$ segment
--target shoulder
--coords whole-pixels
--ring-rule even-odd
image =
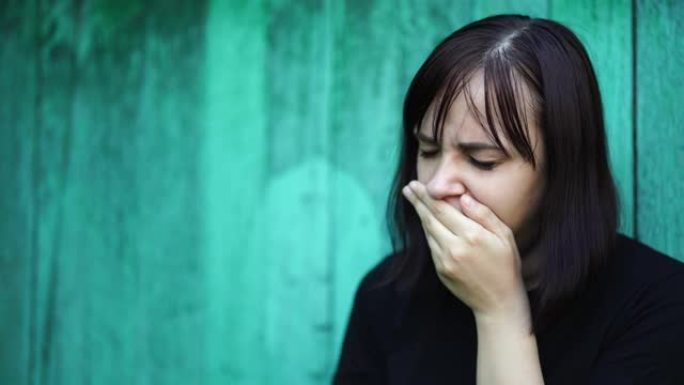
[[[615,250],[604,275],[598,277],[601,286],[605,288],[611,302],[615,305],[621,305],[624,311],[635,310],[644,306],[658,306],[659,303],[674,302],[684,303],[684,263],[657,250],[643,243],[620,234],[617,241]]]
[[[663,336],[667,339],[680,341],[684,341],[684,329],[680,325],[684,324],[684,263],[654,249],[643,243],[619,234],[614,254],[604,276],[599,278],[600,284],[605,290],[603,305],[613,309],[609,339],[614,341],[647,336],[650,341],[657,341],[659,336]],[[649,331],[644,335],[639,337],[639,333]],[[668,343],[663,339],[662,344]]]
[[[364,306],[372,309],[382,308],[386,308],[391,305],[391,298],[395,295],[393,282],[388,280],[394,256],[394,254],[389,254],[380,259],[378,262],[365,273],[357,287],[355,298],[355,306],[363,304]]]
[[[362,307],[365,314],[374,322],[382,325],[383,329],[396,331],[403,322],[417,296],[421,296],[421,303],[433,302],[425,299],[426,296],[430,298],[435,297],[440,288],[444,290],[436,277],[432,278],[430,271],[425,269],[430,267],[430,260],[418,266],[412,273],[416,273],[415,277],[401,274],[406,272],[403,250],[386,255],[371,268],[362,278],[357,288],[353,307]]]
[[[381,352],[387,353],[391,345],[393,328],[389,327],[396,322],[401,307],[401,303],[393,281],[388,280],[392,265],[394,254],[385,256],[366,272],[357,287],[352,306],[348,333],[362,333],[367,337],[364,337],[365,343],[370,344],[376,349]]]
[[[635,290],[650,286],[657,286],[667,281],[684,281],[676,279],[684,277],[684,263],[653,248],[641,242],[620,234],[617,238],[616,247],[610,262],[608,270],[616,284],[624,288],[630,287]],[[672,294],[680,294],[684,299],[684,292]]]
[[[608,329],[602,343],[603,356],[601,361],[604,365],[621,367],[631,378],[647,379],[651,376],[662,376],[684,380],[676,369],[680,367],[679,358],[684,352],[684,301],[684,263],[677,260],[642,243],[620,235],[607,275],[603,277],[606,281],[604,286],[609,294],[605,297],[604,306],[611,309]],[[664,383],[657,381],[648,381],[652,383]]]

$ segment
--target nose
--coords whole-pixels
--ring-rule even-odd
[[[458,202],[459,197],[467,191],[463,179],[462,166],[457,165],[453,160],[443,157],[430,177],[426,184],[426,188],[430,196],[434,199],[444,200],[454,205],[455,202]]]

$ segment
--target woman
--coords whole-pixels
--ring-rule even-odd
[[[600,96],[594,72],[583,46],[571,31],[554,21],[502,14],[471,23],[445,38],[427,58],[410,85],[404,102],[402,152],[388,207],[388,216],[395,252],[366,274],[357,291],[334,381],[343,384],[684,384],[684,314],[684,264],[616,233],[618,204],[608,163]]]

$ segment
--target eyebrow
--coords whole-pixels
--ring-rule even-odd
[[[480,142],[459,142],[456,146],[463,151],[468,152],[472,152],[488,150],[493,150],[501,152],[505,152],[500,147],[490,143]],[[418,131],[414,131],[414,135],[417,140],[426,144],[431,145],[438,145],[437,141],[433,138],[425,135]]]

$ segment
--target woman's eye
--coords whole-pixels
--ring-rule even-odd
[[[483,170],[491,170],[497,166],[497,162],[491,161],[479,161],[474,158],[470,157],[468,159],[471,164],[477,168]],[[434,158],[440,153],[439,149],[434,150],[419,150],[419,156],[427,159]]]
[[[470,163],[474,166],[480,169],[485,170],[491,170],[497,165],[496,162],[487,162],[479,161],[473,158],[470,158]]]
[[[425,158],[432,158],[436,156],[439,152],[439,150],[419,150],[419,153],[420,157]]]

